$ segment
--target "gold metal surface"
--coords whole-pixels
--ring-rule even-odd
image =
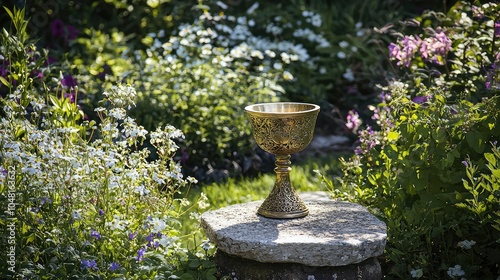
[[[245,108],[253,129],[253,135],[258,145],[264,150],[276,156],[276,181],[273,189],[258,210],[258,214],[270,218],[296,218],[303,217],[308,215],[308,210],[304,203],[296,193],[291,185],[289,175],[291,168],[290,155],[301,151],[307,147],[312,140],[317,117],[320,109],[318,105],[304,103],[282,102],[276,103],[266,103],[250,105]]]

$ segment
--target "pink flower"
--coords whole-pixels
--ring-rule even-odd
[[[345,125],[348,129],[349,129],[354,133],[356,132],[361,125],[362,122],[360,118],[359,119],[359,114],[354,110],[350,110],[347,117],[347,121]]]

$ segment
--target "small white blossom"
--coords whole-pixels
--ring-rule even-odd
[[[156,233],[162,232],[166,227],[166,222],[158,218],[152,218],[152,219],[149,223],[153,228],[153,230],[152,231]]]
[[[217,1],[216,3],[221,9],[225,9],[224,10],[228,8],[228,7],[229,6],[224,3],[220,1]]]
[[[453,278],[456,276],[461,276],[465,275],[465,273],[462,269],[460,265],[459,266],[458,264],[453,267],[450,267],[447,272],[448,275]]]
[[[423,270],[421,269],[413,269],[413,271],[412,269],[410,273],[412,277],[413,278],[417,278],[417,279],[422,277],[423,275]]]
[[[255,2],[246,12],[247,14],[251,14],[255,12],[255,10],[259,7],[259,3],[257,2]]]
[[[339,46],[343,48],[347,48],[349,45],[349,43],[347,41],[343,40],[344,41],[339,42]]]
[[[471,249],[472,246],[476,244],[476,242],[472,240],[468,241],[470,240],[464,240],[459,242],[458,241],[457,246],[463,249]]]

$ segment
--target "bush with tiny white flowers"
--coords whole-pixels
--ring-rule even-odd
[[[182,194],[197,180],[182,175],[179,163],[173,157],[178,148],[176,141],[184,136],[181,131],[169,125],[162,126],[150,133],[128,116],[128,110],[134,106],[135,89],[128,85],[116,85],[104,94],[105,98],[96,112],[100,119],[98,123],[76,119],[76,128],[57,119],[62,116],[72,117],[64,112],[73,108],[55,108],[60,104],[76,104],[67,97],[54,97],[51,92],[40,90],[40,95],[47,97],[37,101],[35,95],[22,97],[36,100],[37,106],[21,102],[16,94],[11,94],[1,99],[2,109],[0,116],[0,170],[1,208],[9,211],[0,213],[1,220],[13,222],[15,239],[9,241],[4,233],[0,239],[3,244],[12,244],[15,252],[15,270],[3,270],[0,274],[1,278],[38,279],[144,279],[181,277],[183,264],[195,253],[204,259],[202,247],[188,249],[181,234],[179,219],[182,213],[197,214],[199,210],[207,207],[206,196],[202,195],[196,204],[188,204]],[[32,87],[32,83],[28,80],[18,83],[10,81],[9,86],[15,92]],[[18,64],[8,69],[13,76],[23,70],[22,65]],[[11,57],[13,48],[1,48],[0,53],[3,57]],[[149,139],[154,151],[147,149],[142,144]],[[210,267],[203,267],[208,276],[216,271]],[[158,155],[155,160],[148,160],[152,152]],[[14,35],[3,34],[14,41]],[[27,56],[23,51],[16,54]]]

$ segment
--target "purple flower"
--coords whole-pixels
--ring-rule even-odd
[[[78,34],[79,32],[76,28],[70,25],[68,25],[66,26],[67,32],[67,37],[66,35],[65,39],[74,40]]]
[[[420,51],[422,58],[436,64],[440,65],[444,65],[443,59],[447,54],[451,47],[451,40],[447,37],[445,33],[439,30],[439,31],[435,33],[433,37],[425,38],[422,42],[420,46]]]
[[[136,259],[137,259],[138,262],[142,261],[142,260],[144,257],[145,250],[146,249],[142,248],[138,250]]]
[[[153,233],[149,234],[145,239],[147,239],[145,240],[149,242],[153,241],[154,237],[154,234]]]
[[[423,104],[427,103],[428,99],[428,97],[426,96],[417,96],[412,99],[413,102],[419,104]]]
[[[472,8],[473,16],[479,19],[483,18],[484,17],[484,13],[481,9],[480,7],[476,6],[472,6]]]
[[[418,36],[405,36],[402,40],[398,40],[398,44],[391,43],[389,46],[390,56],[391,60],[398,60],[397,65],[402,66],[409,67],[411,62],[411,61],[417,52],[422,41]]]
[[[105,213],[101,208],[98,212],[99,215],[103,216]]]
[[[495,22],[494,27],[494,36],[500,36],[500,22]]]
[[[114,262],[113,261],[110,265],[110,266],[109,270],[112,271],[114,271],[120,269],[121,267],[118,263]]]
[[[57,60],[57,59],[51,56],[48,56],[47,60],[45,62],[45,66],[48,66],[56,62]]]
[[[71,103],[74,103],[75,101],[75,93],[71,92],[72,93],[68,93],[64,94],[64,97],[69,99]]]
[[[0,76],[5,78],[6,77],[7,77],[8,72],[8,68],[4,67],[5,66],[0,66]]]
[[[467,169],[469,166],[468,162],[465,160],[463,160],[462,163]]]
[[[79,32],[76,28],[70,25],[65,25],[63,21],[60,19],[55,19],[51,24],[51,28],[53,37],[58,38],[62,38],[64,41],[65,44],[68,40],[74,40],[78,34]]]
[[[360,118],[359,119],[359,114],[354,110],[350,110],[347,117],[347,121],[345,125],[345,126],[353,132],[355,133],[358,129],[360,126],[362,122]]]
[[[128,240],[133,240],[137,234],[137,232],[133,232],[135,233],[129,233],[128,238],[130,239]]]
[[[69,88],[74,88],[77,84],[77,83],[73,76],[69,75],[65,75],[61,81],[61,83],[64,87]]]
[[[98,231],[94,230],[91,230],[90,235],[91,238],[96,238],[94,239],[98,240],[102,237],[101,236]]]
[[[64,24],[62,20],[60,19],[55,19],[51,24],[52,35],[55,37],[63,37],[64,35]]]
[[[81,269],[89,269],[98,270],[97,264],[95,260],[85,260],[85,259],[81,261]]]
[[[389,49],[389,54],[390,58],[396,58],[398,55],[400,51],[400,47],[397,45],[393,43],[390,43],[388,47]]]

